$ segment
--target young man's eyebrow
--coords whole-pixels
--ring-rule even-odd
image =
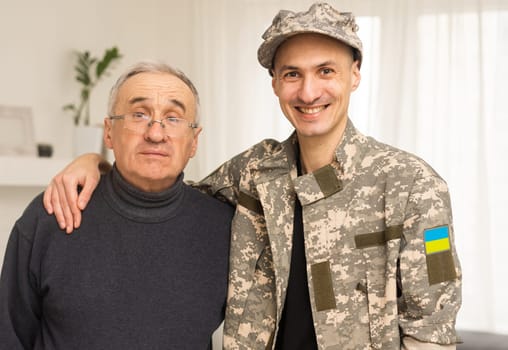
[[[296,70],[300,69],[299,67],[291,65],[282,65],[279,70],[282,71],[292,70]],[[316,65],[315,67],[318,68],[326,66],[334,65],[335,64],[334,61],[330,60],[323,62]]]
[[[286,65],[282,65],[284,66],[281,66],[279,70],[281,71],[292,70],[296,70],[299,68],[296,66]]]
[[[334,62],[330,60],[328,61],[326,61],[321,63],[316,66],[317,67],[322,67],[327,66],[334,65]]]

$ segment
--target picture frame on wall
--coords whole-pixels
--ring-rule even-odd
[[[34,138],[34,134],[33,117],[31,108],[26,106],[12,106],[0,105],[0,156],[36,156],[36,146]]]

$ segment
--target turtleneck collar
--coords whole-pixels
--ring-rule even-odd
[[[133,186],[126,181],[119,172],[115,165],[112,170],[106,175],[102,181],[102,190],[105,199],[111,207],[121,215],[133,220],[150,223],[162,222],[176,215],[184,198],[185,192],[185,185],[183,181],[183,173],[180,174],[173,185],[169,188],[160,192],[144,192]]]

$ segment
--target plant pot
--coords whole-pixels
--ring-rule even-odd
[[[103,126],[74,126],[74,135],[73,139],[74,149],[74,155],[75,157],[85,153],[97,153],[102,154],[103,150]]]

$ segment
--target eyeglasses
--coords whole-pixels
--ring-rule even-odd
[[[109,116],[109,119],[114,120],[124,120],[124,128],[128,129],[139,134],[145,133],[155,122],[160,124],[165,134],[170,137],[179,137],[183,136],[187,128],[196,129],[199,125],[182,118],[172,117],[167,117],[160,120],[155,120],[150,116],[143,113],[136,112],[127,114],[114,116]]]

